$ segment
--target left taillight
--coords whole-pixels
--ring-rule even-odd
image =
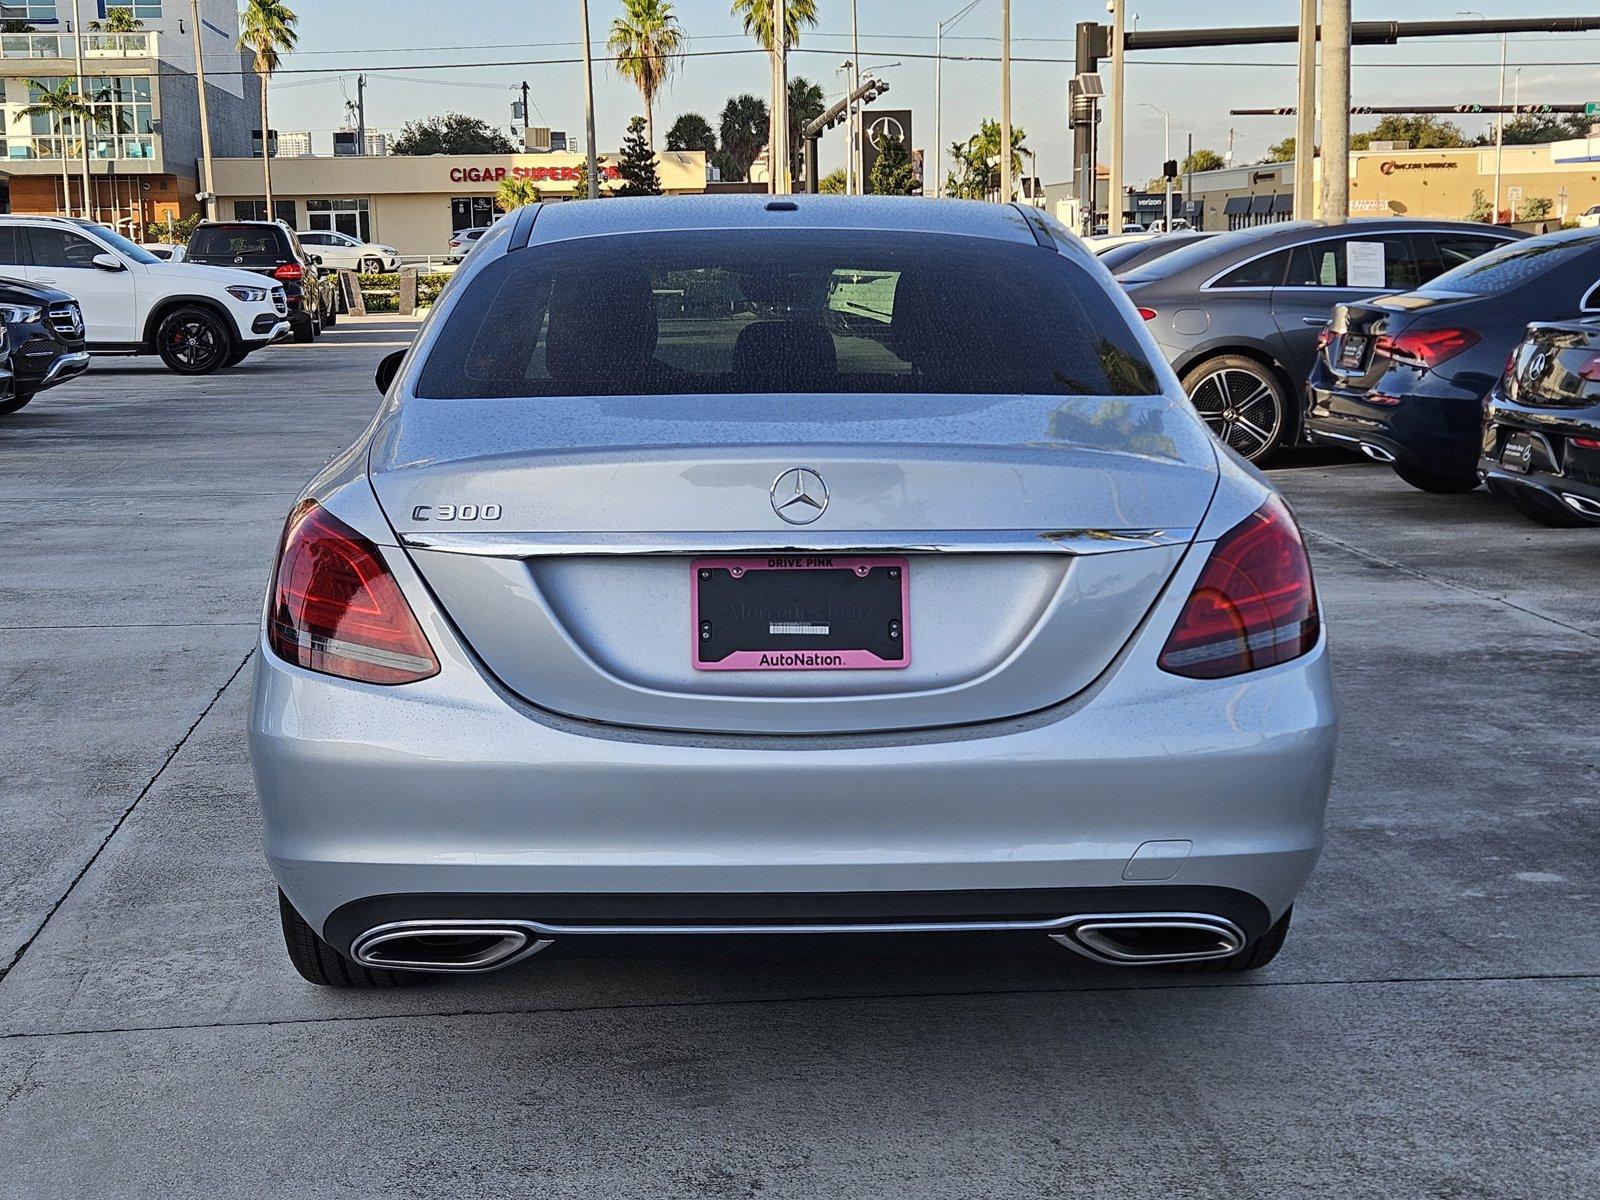
[[[1320,621],[1309,560],[1299,532],[1286,505],[1275,495],[1216,542],[1157,661],[1166,672],[1199,679],[1223,678],[1287,662],[1312,650],[1319,636]]]
[[[1375,347],[1376,353],[1406,365],[1431,368],[1475,346],[1482,338],[1475,330],[1460,328],[1443,328],[1403,332],[1394,336],[1378,336]]]
[[[435,654],[376,545],[309,499],[296,507],[287,522],[279,555],[267,624],[268,643],[279,658],[309,670],[375,684],[401,684],[431,677],[440,671]]]
[[[305,271],[298,263],[291,262],[279,265],[272,271],[272,277],[282,282],[293,282],[303,280]]]

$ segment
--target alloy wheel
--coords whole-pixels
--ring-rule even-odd
[[[1279,442],[1284,421],[1282,405],[1273,382],[1254,372],[1240,367],[1223,367],[1205,374],[1193,388],[1189,396],[1197,411],[1217,436],[1233,449],[1251,461],[1259,459]]]
[[[217,329],[209,323],[196,319],[191,319],[182,322],[169,330],[169,344],[171,356],[189,370],[201,371],[212,365],[221,358],[223,351]]]

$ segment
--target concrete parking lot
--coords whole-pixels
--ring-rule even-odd
[[[414,327],[395,318],[344,322],[315,345],[274,347],[233,372],[193,382],[139,362],[105,361],[0,425],[0,1197],[1106,1197],[1542,1197],[1600,1195],[1600,893],[1600,744],[1594,734],[1600,535],[1537,528],[1485,495],[1428,497],[1374,465],[1308,456],[1277,473],[1307,529],[1334,639],[1344,727],[1326,851],[1278,962],[1253,977],[1195,977],[1102,968],[1052,952],[911,940],[884,946],[688,947],[576,952],[558,947],[507,973],[393,993],[331,993],[301,982],[282,953],[271,881],[263,864],[243,735],[257,608],[284,512],[306,478],[363,427],[376,405],[371,368]]]

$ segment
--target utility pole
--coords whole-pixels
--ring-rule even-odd
[[[364,92],[366,84],[366,78],[364,73],[357,76],[357,155],[366,155],[366,121]]]
[[[1322,206],[1320,215],[1326,220],[1342,222],[1349,217],[1350,69],[1351,59],[1351,0],[1325,0],[1322,34],[1323,57],[1321,85],[1321,107],[1323,166]]]
[[[788,194],[791,190],[789,178],[790,172],[788,98],[786,53],[787,49],[787,0],[771,0],[773,27],[773,43],[771,57],[773,96],[769,142],[769,192],[778,195]]]
[[[524,126],[523,126],[525,135],[530,126],[530,86],[525,79],[521,84]]]
[[[1164,213],[1164,232],[1172,232],[1173,216],[1172,193],[1176,180],[1166,175],[1166,164],[1171,158],[1170,129],[1170,117],[1167,111],[1149,102],[1142,102],[1140,106],[1149,108],[1158,113],[1163,119],[1163,169],[1162,174],[1165,200]]]
[[[1000,153],[1001,203],[1010,203],[1013,195],[1012,123],[1011,118],[1010,0],[1002,0],[1001,35],[1001,140]]]
[[[583,51],[584,107],[585,116],[587,179],[588,198],[597,200],[599,193],[596,136],[595,131],[593,77],[588,0],[580,0],[582,23]]]
[[[78,0],[72,0],[72,21],[77,93],[80,102],[86,102],[84,83],[83,50],[83,28],[78,8]],[[89,131],[87,122],[79,117],[79,124],[82,131],[82,199],[83,215],[91,219],[94,215],[91,194]],[[71,215],[70,197],[64,196],[66,215]],[[65,136],[60,150],[64,160],[67,153]]]
[[[199,0],[190,0],[192,33],[202,150],[202,177],[200,181],[200,190],[205,196],[204,207],[207,220],[216,220],[216,206],[211,137],[210,132],[199,11]],[[263,140],[267,136],[263,130]]]
[[[1318,0],[1302,0],[1299,33],[1298,102],[1295,141],[1294,206],[1292,216],[1297,220],[1309,219],[1315,215],[1314,178],[1316,133],[1315,113],[1318,11]]]
[[[1109,0],[1111,8],[1110,54],[1114,79],[1107,101],[1110,112],[1110,149],[1107,228],[1109,234],[1116,235],[1122,232],[1124,196],[1124,160],[1123,153],[1124,133],[1126,38],[1124,0]]]
[[[851,162],[850,176],[854,181],[855,194],[865,194],[864,155],[862,148],[861,116],[858,103],[852,99],[849,109],[850,118],[847,127],[849,131],[849,155]],[[850,91],[852,97],[860,90],[861,74],[856,0],[851,0],[851,31],[852,49]]]
[[[1496,121],[1496,135],[1494,223],[1500,223],[1505,116],[1504,115],[1508,35],[1502,33],[1501,40],[1498,103],[1500,109]],[[1510,215],[1515,221],[1515,212]]]

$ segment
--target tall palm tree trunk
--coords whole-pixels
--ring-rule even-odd
[[[644,96],[646,111],[645,116],[647,136],[647,145],[653,153],[655,148],[653,122],[653,99],[649,96]]]
[[[274,209],[271,176],[270,157],[270,145],[268,111],[268,76],[264,71],[259,74],[261,89],[260,108],[264,179],[265,209],[265,219],[269,221],[274,220]]]
[[[62,213],[66,216],[72,216],[72,208],[70,194],[70,177],[68,167],[68,148],[65,130],[65,118],[58,114],[55,121],[62,168]]]

